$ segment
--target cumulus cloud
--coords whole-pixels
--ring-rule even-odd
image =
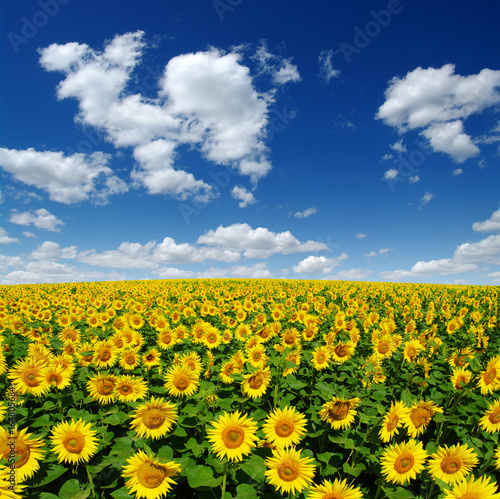
[[[25,226],[34,225],[35,227],[49,231],[60,232],[60,228],[65,225],[65,223],[47,210],[43,208],[34,211],[18,212],[12,209],[9,222],[16,224]]]
[[[361,232],[360,232],[358,233],[357,233],[355,237],[358,239],[362,239],[367,237],[367,234],[365,234]]]
[[[428,139],[432,148],[448,155],[458,162],[462,162],[479,154],[479,149],[465,132],[463,123],[466,118],[496,105],[500,102],[500,71],[485,68],[475,75],[463,76],[455,74],[455,65],[447,64],[440,68],[418,68],[409,72],[402,78],[396,77],[391,80],[385,92],[385,101],[376,113],[376,118],[384,121],[387,125],[397,128],[401,134],[411,130],[421,130],[421,134]]]
[[[268,49],[265,41],[261,41],[261,43],[253,57],[257,61],[260,74],[269,74],[275,84],[283,85],[289,82],[297,82],[301,80],[300,74],[296,65],[292,64],[291,60],[278,55],[272,54]]]
[[[479,232],[496,232],[500,231],[500,208],[491,215],[490,219],[480,222],[475,222],[472,226],[473,230]]]
[[[400,140],[390,146],[391,149],[401,154],[402,153],[407,152],[407,148],[406,147],[403,143],[403,139],[400,139]]]
[[[329,84],[331,79],[338,77],[340,74],[340,70],[334,68],[332,63],[333,49],[320,51],[319,60],[319,76],[320,82],[325,84]]]
[[[461,168],[457,168],[453,170],[452,173],[453,176],[458,176],[464,173],[464,170]]]
[[[372,250],[372,251],[364,255],[365,257],[369,258],[374,257],[380,255],[384,255],[394,250],[391,248],[382,248],[377,251]]]
[[[324,256],[316,256],[312,255],[303,260],[299,262],[299,264],[293,267],[293,271],[297,273],[312,274],[328,274],[332,272],[334,268],[340,265],[340,262],[348,257],[347,254],[343,253],[339,257],[333,258],[327,258]]]
[[[17,180],[48,192],[51,200],[66,204],[70,204],[90,199],[97,204],[107,204],[109,196],[126,192],[128,188],[125,183],[114,174],[112,169],[108,167],[109,155],[98,152],[88,155],[78,153],[68,156],[59,151],[37,151],[32,148],[25,150],[20,150],[0,148],[0,166]]]
[[[435,196],[433,193],[428,191],[428,192],[425,193],[422,198],[421,198],[419,207],[420,207],[429,203]]]
[[[13,238],[8,236],[8,233],[4,228],[0,227],[0,244],[7,244],[16,243],[20,241],[16,238]]]
[[[419,176],[417,175],[413,176],[412,175],[409,179],[410,183],[416,183],[420,181],[421,180]]]
[[[239,205],[240,209],[257,202],[253,194],[245,189],[244,187],[240,186],[234,186],[231,192],[232,198],[240,201]]]
[[[317,213],[318,212],[317,208],[313,207],[311,207],[301,212],[297,212],[293,213],[293,216],[300,219],[305,218],[306,218]]]
[[[399,173],[397,169],[389,169],[384,173],[383,180],[391,180],[395,179],[398,175]]]

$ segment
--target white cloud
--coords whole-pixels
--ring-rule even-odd
[[[227,227],[220,226],[215,230],[210,230],[198,238],[198,244],[204,244],[210,246],[220,246],[227,249],[238,250],[242,250],[245,258],[267,258],[275,254],[290,254],[299,252],[318,251],[328,249],[325,244],[314,241],[309,241],[302,243],[298,240],[288,231],[279,233],[275,233],[264,227],[259,227],[253,230],[247,223],[237,223]]]
[[[97,204],[105,204],[110,195],[122,193],[129,189],[124,182],[114,175],[113,171],[107,165],[110,156],[99,152],[88,155],[77,153],[66,157],[62,152],[46,151],[37,151],[31,148],[24,150],[17,150],[0,148],[0,166],[18,180],[26,184],[31,185],[48,192],[51,200],[66,204],[70,204],[90,199]]]
[[[329,84],[331,79],[340,76],[340,70],[334,68],[332,63],[333,49],[320,51],[319,60],[319,78],[322,83]]]
[[[4,228],[0,227],[0,244],[7,244],[16,243],[20,241],[16,238],[13,238],[8,236],[8,233]]]
[[[457,176],[463,174],[464,172],[462,168],[457,168],[453,170],[452,173],[453,176]]]
[[[38,228],[55,232],[60,232],[60,226],[64,226],[65,223],[47,210],[43,208],[30,212],[17,212],[16,210],[12,210],[9,222],[25,226],[33,225]]]
[[[32,238],[36,238],[36,235],[33,233],[28,231],[24,231],[23,234],[25,237]]]
[[[233,276],[239,278],[249,278],[264,279],[268,279],[273,277],[270,271],[266,267],[266,262],[260,262],[250,266],[234,266],[230,268],[229,273]]]
[[[297,218],[306,218],[318,212],[317,208],[313,207],[311,207],[301,212],[297,212],[293,213],[293,216]]]
[[[473,230],[479,232],[495,232],[500,231],[500,209],[497,209],[492,215],[490,219],[480,222],[475,222],[472,226]]]
[[[275,84],[283,85],[289,82],[297,82],[301,80],[301,78],[296,65],[292,64],[291,59],[287,59],[281,56],[270,53],[268,49],[265,41],[262,41],[256,52],[252,58],[257,61],[260,74],[269,74]]]
[[[377,256],[377,252],[373,250],[368,253],[364,255],[365,257],[370,258],[376,256]]]
[[[421,199],[420,202],[420,207],[429,203],[435,196],[433,193],[428,191],[424,195]]]
[[[500,71],[496,70],[484,69],[475,75],[463,76],[454,73],[455,65],[447,64],[440,68],[419,68],[407,73],[404,78],[396,77],[391,80],[385,92],[386,100],[376,113],[376,118],[384,121],[387,125],[398,128],[400,134],[412,129],[420,129],[435,151],[440,151],[450,155],[455,161],[462,162],[478,154],[479,150],[470,137],[463,131],[463,120],[472,115],[494,106],[500,102]]]
[[[390,146],[390,148],[399,153],[402,153],[407,152],[407,149],[405,145],[403,145],[403,139],[400,139],[400,140]]]
[[[240,200],[239,207],[243,208],[251,204],[257,203],[253,194],[245,189],[244,187],[240,186],[234,186],[231,192],[233,199]]]
[[[367,237],[367,235],[363,233],[359,232],[360,233],[357,233],[355,237],[358,239],[362,239]]]
[[[381,161],[386,161],[394,158],[394,155],[392,154],[384,154],[386,155],[382,156]]]
[[[195,273],[191,271],[188,271],[171,267],[162,267],[151,272],[156,275],[161,279],[187,279],[196,277]]]
[[[394,250],[391,248],[382,248],[377,251],[372,250],[372,251],[364,255],[365,257],[370,258],[374,257],[378,255],[383,255],[388,253]]]
[[[391,180],[395,179],[398,175],[399,173],[397,169],[388,169],[384,174],[383,180]]]
[[[324,256],[314,256],[312,255],[303,260],[299,262],[299,264],[293,267],[293,271],[297,273],[312,274],[327,274],[331,273],[334,268],[340,265],[340,262],[348,257],[347,254],[343,253],[339,257],[333,258],[327,258]]]
[[[411,176],[409,179],[410,183],[416,183],[420,181],[420,177],[417,175],[415,176]]]
[[[30,258],[32,259],[44,261],[55,261],[59,259],[61,255],[61,252],[59,244],[52,241],[45,241],[34,250],[31,253]]]
[[[357,268],[348,270],[340,271],[335,275],[335,279],[340,280],[363,280],[373,273],[373,271],[365,269]]]

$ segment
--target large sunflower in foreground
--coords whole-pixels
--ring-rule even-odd
[[[421,472],[425,466],[425,462],[427,458],[427,454],[423,447],[422,442],[417,442],[413,439],[408,442],[399,444],[395,444],[384,450],[381,457],[382,473],[387,481],[399,484],[403,484],[412,479],[416,478],[417,474]]]
[[[447,490],[444,499],[500,499],[500,495],[497,491],[497,485],[489,477],[483,476],[476,480],[471,474],[469,480],[465,480],[458,484],[455,484],[452,490]]]
[[[491,404],[485,412],[479,423],[479,425],[481,428],[489,433],[500,431],[500,399],[497,399]]]
[[[160,397],[156,399],[153,396],[152,399],[137,407],[133,416],[132,426],[140,437],[144,436],[155,439],[164,435],[171,429],[172,425],[177,419],[177,410],[175,405]]]
[[[398,428],[403,424],[403,420],[408,417],[410,412],[407,406],[403,402],[397,401],[399,402],[392,403],[390,408],[384,417],[383,424],[379,434],[380,439],[384,442],[388,442],[392,439],[395,434],[398,434]]]
[[[448,484],[455,483],[464,479],[478,463],[478,456],[466,444],[462,445],[457,444],[450,447],[445,446],[439,447],[437,453],[431,455],[428,464],[429,471],[433,477],[442,480]]]
[[[485,370],[480,373],[480,376],[477,382],[477,386],[480,390],[482,395],[486,395],[500,389],[500,356],[497,356],[489,360]]]
[[[122,476],[127,479],[126,486],[130,492],[135,493],[137,498],[155,499],[163,497],[171,490],[173,484],[177,483],[171,478],[175,476],[181,471],[181,466],[174,462],[161,463],[141,450],[140,450],[127,461],[127,465],[123,466]]]
[[[97,450],[97,444],[96,433],[92,428],[91,424],[80,419],[77,421],[71,420],[71,422],[63,422],[57,425],[52,431],[51,439],[53,450],[57,453],[59,462],[68,462],[72,464],[82,462],[88,462]]]
[[[241,461],[244,455],[249,454],[257,439],[256,435],[257,429],[256,423],[246,415],[240,415],[239,411],[231,414],[225,413],[219,417],[217,421],[211,423],[213,428],[207,429],[208,438],[217,457],[222,460],[226,456],[228,460]]]
[[[332,401],[325,403],[322,409],[319,413],[320,418],[325,421],[329,422],[333,429],[345,429],[350,427],[354,421],[355,416],[357,413],[356,408],[360,399],[357,397],[350,399],[344,399],[333,397]]]
[[[164,385],[167,389],[170,395],[177,397],[189,396],[197,391],[199,384],[199,379],[190,368],[184,367],[181,365],[173,366],[170,368],[166,374],[166,381]]]
[[[264,369],[259,369],[253,373],[244,375],[244,380],[242,384],[242,390],[244,394],[253,399],[261,398],[265,392],[271,380],[271,372],[269,366]]]
[[[305,433],[305,427],[307,423],[306,417],[294,408],[288,406],[283,409],[276,408],[267,418],[264,423],[263,428],[266,438],[270,442],[277,448],[283,448],[290,447],[297,444]]]
[[[331,356],[330,352],[326,346],[318,346],[313,350],[312,354],[312,358],[311,362],[316,370],[322,370],[328,367],[330,362]]]
[[[442,409],[431,401],[424,401],[422,400],[413,404],[410,409],[409,415],[404,419],[404,423],[411,438],[414,438],[423,433],[436,413],[443,413]]]
[[[39,462],[43,457],[44,453],[40,448],[44,446],[44,442],[37,438],[32,438],[32,434],[28,433],[26,429],[18,430],[16,426],[12,432],[0,427],[0,458],[9,461],[11,466],[14,466],[16,483],[31,477],[40,467]],[[9,460],[13,457],[15,462]],[[4,496],[0,492],[0,498]],[[10,454],[13,450],[15,454]]]
[[[266,459],[265,463],[268,469],[265,474],[269,482],[277,488],[282,494],[289,493],[301,492],[309,487],[313,479],[315,471],[315,467],[312,463],[313,459],[309,457],[301,457],[301,452],[293,447],[289,449],[281,449],[273,450],[273,456]]]
[[[333,483],[325,479],[321,485],[314,485],[309,491],[307,499],[363,499],[363,495],[360,488],[349,485],[348,484],[346,479],[342,480],[335,479]]]
[[[35,396],[41,396],[50,390],[50,386],[41,374],[42,370],[45,365],[44,361],[35,361],[28,357],[23,360],[19,360],[14,367],[11,368],[9,372],[8,377],[12,382],[16,391],[22,395],[29,393]]]

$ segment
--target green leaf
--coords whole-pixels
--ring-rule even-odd
[[[43,416],[37,417],[35,421],[31,423],[32,428],[33,427],[39,427],[52,425],[52,423],[51,418],[49,414],[44,414]]]
[[[236,487],[236,490],[237,494],[235,498],[236,499],[257,499],[257,492],[254,487],[248,484],[241,484]]]
[[[59,499],[57,495],[51,493],[43,492],[39,495],[40,499]]]
[[[114,425],[114,426],[123,424],[125,422],[129,419],[129,416],[125,413],[121,411],[116,414],[112,414],[104,418],[101,422],[104,424]]]
[[[59,499],[67,499],[69,496],[73,499],[83,499],[87,498],[90,494],[90,489],[81,490],[79,481],[75,479],[68,479],[62,486],[59,492]]]
[[[40,482],[31,487],[38,487],[46,485],[54,481],[62,475],[67,471],[66,467],[58,464],[54,464],[49,466],[47,470],[47,477]]]
[[[361,463],[359,463],[354,467],[353,467],[348,463],[344,463],[343,466],[343,471],[347,474],[349,474],[355,477],[359,476],[363,470],[364,471],[366,469],[365,465]]]
[[[134,497],[134,496],[129,494],[127,487],[123,487],[110,493],[111,497],[114,499],[129,499]]]
[[[242,471],[256,481],[264,481],[266,468],[265,461],[263,458],[255,454],[252,454],[249,459],[245,461],[241,467]]]
[[[213,475],[213,468],[206,466],[196,465],[185,469],[184,474],[188,479],[188,483],[192,488],[207,487],[217,487],[222,481],[222,477],[215,479]]]
[[[391,492],[387,492],[387,495],[389,499],[408,499],[416,497],[409,491],[401,487],[398,487],[395,491]]]

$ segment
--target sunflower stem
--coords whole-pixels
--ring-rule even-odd
[[[374,499],[378,499],[381,491],[382,489],[382,485],[383,484],[379,483]]]
[[[227,459],[226,462],[224,464],[223,476],[223,480],[221,488],[221,498],[224,499],[225,494],[226,490],[227,477],[229,469],[229,465]]]

